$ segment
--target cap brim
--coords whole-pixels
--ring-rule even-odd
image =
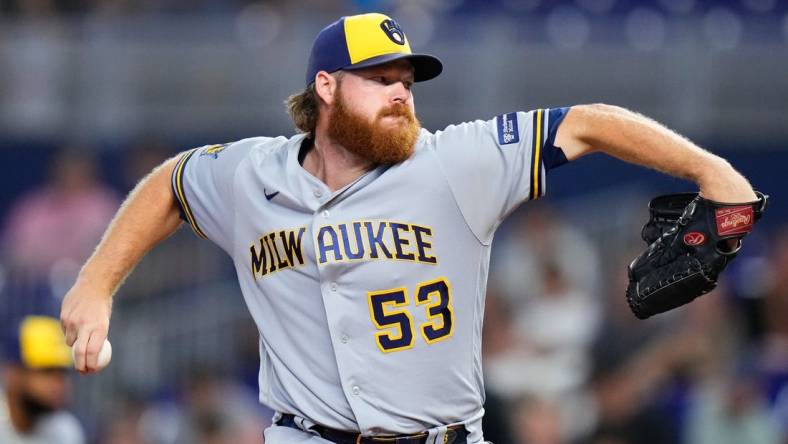
[[[426,54],[412,54],[396,53],[394,54],[387,54],[371,58],[358,63],[347,66],[342,69],[347,70],[353,70],[377,66],[397,60],[404,59],[410,61],[414,68],[414,81],[417,82],[427,81],[436,77],[442,72],[443,67],[442,63],[437,57]]]

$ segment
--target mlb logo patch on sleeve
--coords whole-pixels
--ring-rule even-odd
[[[517,117],[517,113],[513,112],[511,113],[501,115],[496,118],[498,134],[498,140],[500,145],[510,144],[519,142],[519,133]]]

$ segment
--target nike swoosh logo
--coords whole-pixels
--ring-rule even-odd
[[[264,194],[267,200],[270,200],[280,193],[278,191],[268,194],[265,189],[264,187]]]

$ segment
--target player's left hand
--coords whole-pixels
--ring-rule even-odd
[[[657,197],[649,203],[650,219],[643,228],[642,235],[649,248],[629,265],[629,283],[626,294],[629,305],[635,315],[642,319],[667,311],[690,302],[699,296],[710,291],[716,287],[718,276],[735,257],[741,247],[742,238],[751,231],[765,209],[768,196],[756,192],[757,199],[736,204],[716,202],[702,197],[694,193],[684,193]]]
[[[111,295],[97,289],[88,283],[78,280],[65,296],[61,309],[61,323],[66,339],[66,343],[74,348],[74,368],[83,374],[94,373],[100,370],[98,363],[99,352],[108,334],[111,310]]]

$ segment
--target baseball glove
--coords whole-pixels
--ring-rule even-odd
[[[650,218],[643,228],[641,235],[649,247],[631,263],[628,270],[629,282],[626,294],[628,303],[635,316],[642,319],[664,312],[688,303],[715,288],[719,274],[736,255],[741,247],[743,237],[752,230],[755,221],[759,219],[766,207],[768,196],[756,191],[758,199],[753,202],[730,204],[708,200],[695,193],[683,193],[660,196],[653,199],[649,205]]]

